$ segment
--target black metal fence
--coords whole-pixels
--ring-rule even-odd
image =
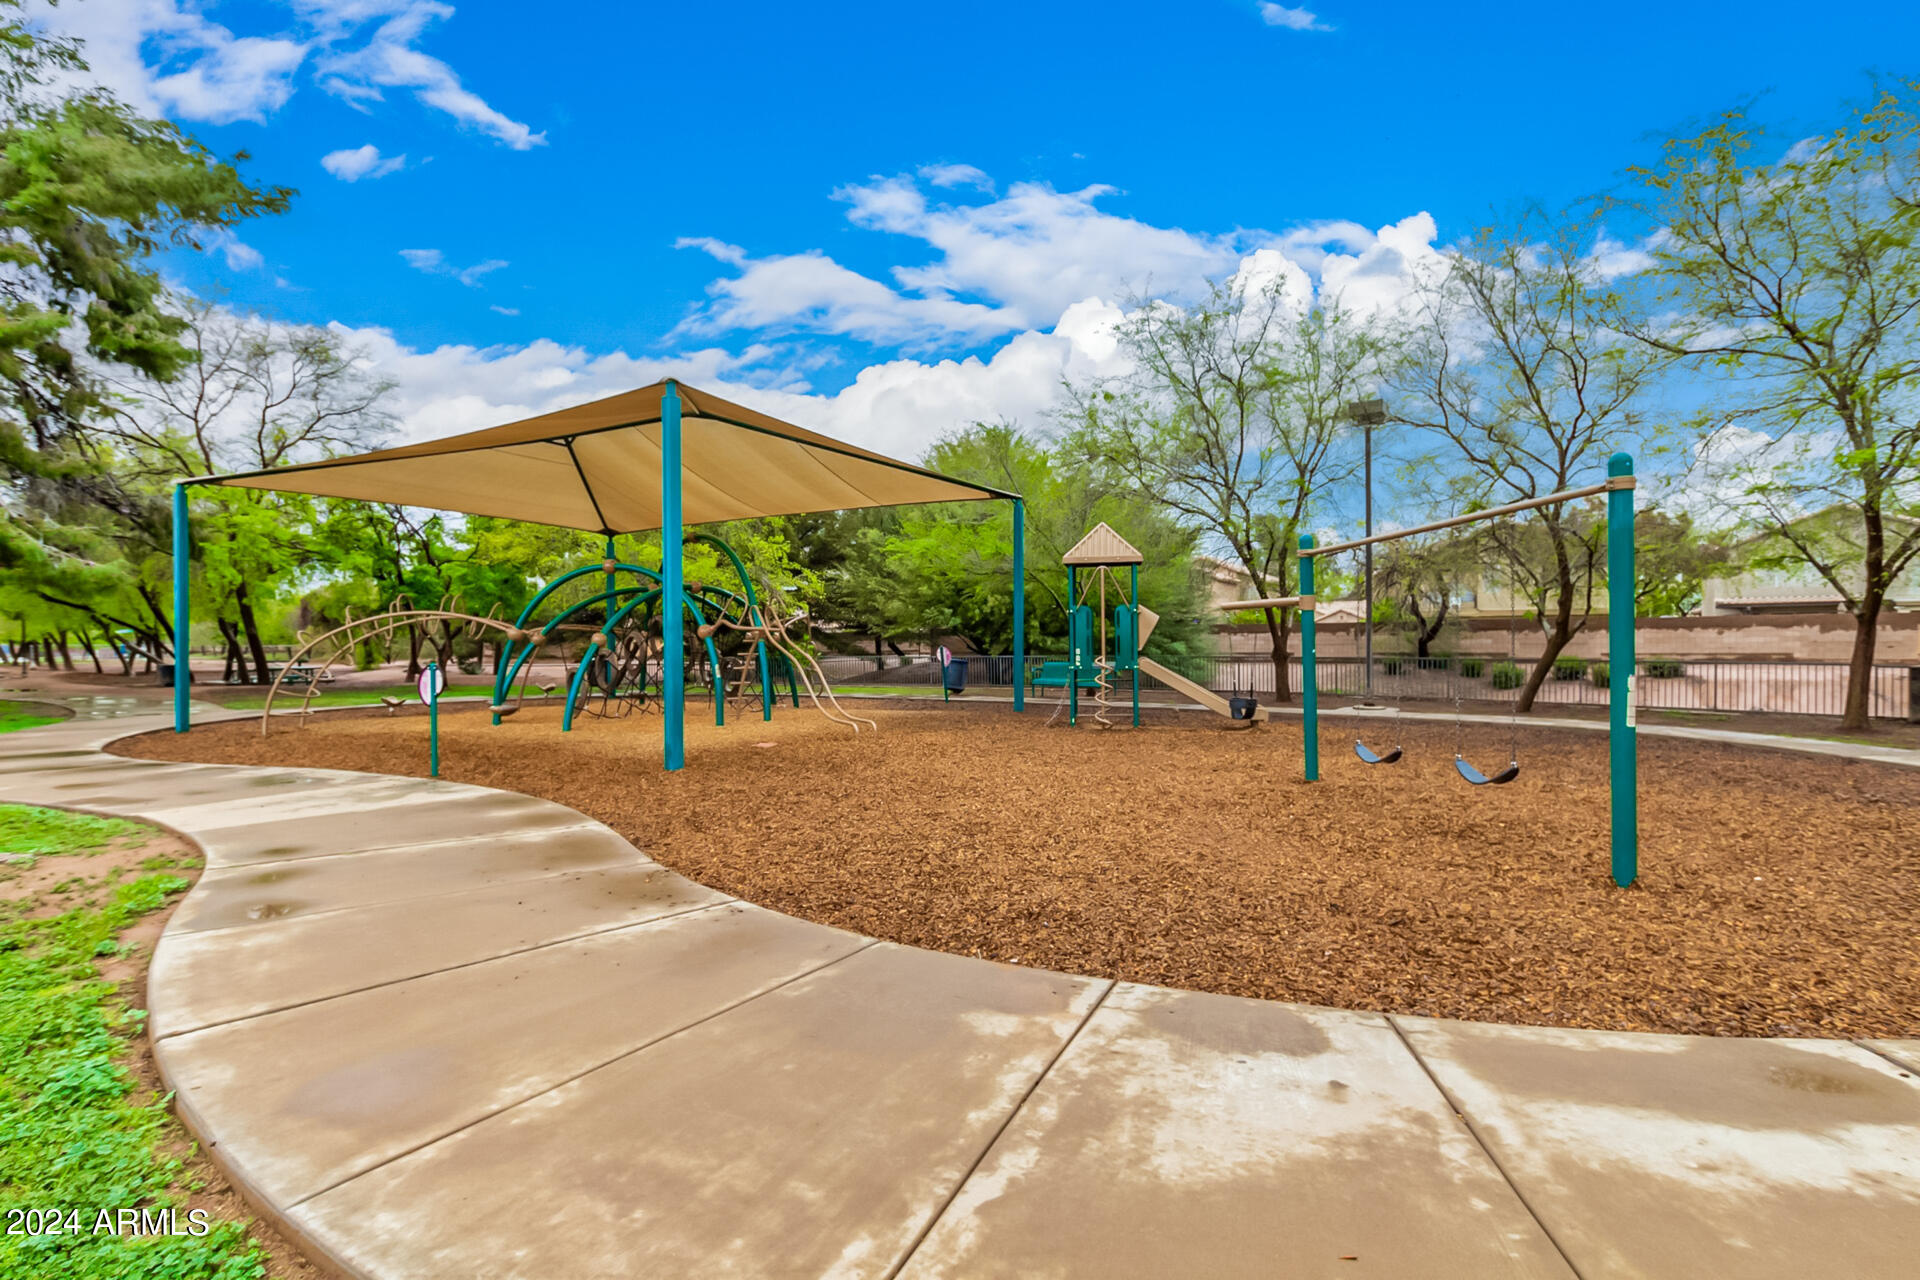
[[[1717,660],[1702,661],[1652,658],[1636,664],[1635,701],[1644,709],[1752,712],[1839,716],[1844,707],[1849,666],[1841,662]],[[1506,659],[1375,657],[1372,692],[1377,701],[1512,702],[1531,670],[1531,663],[1509,663]],[[939,667],[927,657],[824,656],[821,663],[836,686],[938,685]],[[1614,673],[1605,661],[1562,659],[1535,697],[1537,706],[1606,706]],[[1274,665],[1264,657],[1221,655],[1203,661],[1193,678],[1222,694],[1243,693],[1271,698],[1276,694]],[[1920,712],[1912,668],[1883,664],[1873,669],[1869,709],[1873,717],[1907,719]],[[1328,696],[1358,695],[1366,689],[1366,662],[1343,657],[1316,662],[1318,690]],[[969,688],[1012,685],[1014,659],[1009,655],[966,655]],[[1290,661],[1289,683],[1295,693],[1302,685],[1302,663]],[[1030,676],[1047,660],[1064,660],[1064,655],[1028,655]],[[1161,683],[1143,674],[1142,689],[1163,690]]]

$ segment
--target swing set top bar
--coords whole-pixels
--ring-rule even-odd
[[[1535,508],[1596,496],[1616,490],[1629,490],[1636,487],[1635,477],[1629,474],[1611,476],[1606,482],[1562,491],[1544,496],[1480,510],[1414,527],[1321,547],[1303,548],[1298,552],[1302,558],[1319,557],[1493,518]]]

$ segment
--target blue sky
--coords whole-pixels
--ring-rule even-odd
[[[679,372],[850,437],[906,452],[968,417],[1041,415],[1060,377],[1100,368],[1099,322],[1132,292],[1186,292],[1259,247],[1276,248],[1311,277],[1392,275],[1395,262],[1530,199],[1557,206],[1607,187],[1670,131],[1748,101],[1787,139],[1831,125],[1884,57],[1920,47],[1920,5],[1847,3],[1812,17],[1803,5],[1312,4],[1301,8],[1227,0],[1164,4],[515,5],[427,0],[68,0],[49,20],[85,38],[99,78],[136,103],[174,116],[217,152],[249,151],[252,177],[301,189],[291,214],[241,228],[238,244],[169,264],[184,285],[294,321],[335,325],[398,381],[407,432],[434,435]]]

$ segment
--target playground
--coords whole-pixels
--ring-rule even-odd
[[[1352,721],[1322,721],[1320,782],[1303,785],[1299,720],[1282,718],[1240,733],[1212,714],[1148,711],[1141,730],[1045,727],[1045,708],[953,704],[875,711],[865,702],[848,705],[879,721],[880,733],[854,733],[806,707],[717,728],[701,713],[688,716],[687,745],[700,767],[662,774],[662,718],[594,719],[562,737],[560,708],[532,705],[495,727],[481,708],[441,713],[442,776],[549,798],[601,820],[689,879],[783,912],[900,943],[1067,972],[1319,1005],[1522,1024],[1744,1036],[1910,1036],[1920,1032],[1920,903],[1910,891],[1920,852],[1920,773],[1893,767],[1642,735],[1640,746],[1642,876],[1624,893],[1608,877],[1607,735],[1523,727],[1513,740],[1525,769],[1505,787],[1470,787],[1454,772],[1455,728],[1408,719],[1386,734],[1405,754],[1394,768],[1369,768],[1351,753]],[[328,767],[417,776],[427,771],[424,717],[343,711],[263,734],[253,718],[132,740],[116,749],[149,758]],[[1467,754],[1498,765],[1511,746],[1505,725],[1465,725]]]

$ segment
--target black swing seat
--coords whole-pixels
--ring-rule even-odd
[[[1519,775],[1520,767],[1517,760],[1510,760],[1509,765],[1490,777],[1483,774],[1461,756],[1456,755],[1455,763],[1458,773],[1469,783],[1475,785],[1501,785],[1511,782]]]
[[[1392,748],[1384,755],[1377,754],[1359,740],[1355,740],[1354,749],[1358,758],[1368,765],[1393,764],[1401,760],[1403,753],[1402,748],[1397,745]]]

